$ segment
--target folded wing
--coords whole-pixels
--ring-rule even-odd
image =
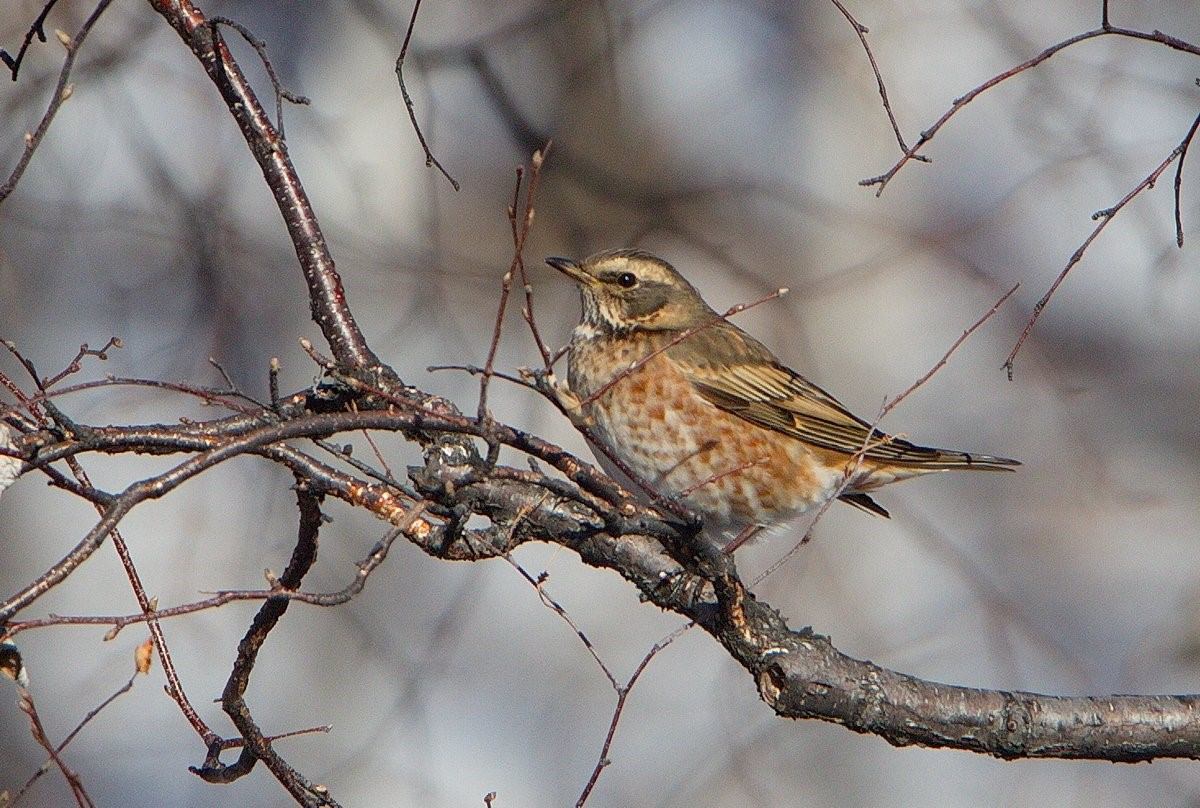
[[[837,452],[854,455],[866,446],[865,459],[927,469],[1007,469],[1020,463],[1006,458],[919,446],[877,430],[853,414],[827,392],[777,361],[767,348],[731,324],[720,322],[697,332],[666,351],[667,356],[708,402],[749,422]]]

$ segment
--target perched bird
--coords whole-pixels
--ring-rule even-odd
[[[1005,458],[919,446],[874,430],[828,393],[781,363],[765,346],[716,313],[689,282],[667,262],[641,249],[601,251],[581,261],[552,256],[545,261],[580,285],[583,318],[574,330],[569,349],[569,389],[596,440],[656,493],[679,500],[703,517],[706,529],[734,539],[725,547],[730,551],[762,528],[776,525],[821,504],[839,491],[838,499],[884,517],[889,513],[866,493],[888,483],[933,472],[958,469],[1008,470],[1019,462]],[[597,456],[610,474],[618,470],[601,450]]]

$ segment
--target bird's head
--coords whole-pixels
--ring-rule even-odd
[[[638,330],[681,330],[698,326],[716,316],[694,287],[667,262],[645,251],[636,249],[618,249],[596,253],[580,261],[558,257],[548,257],[545,262],[573,280],[580,286],[583,308],[583,322],[609,333],[622,333]]]

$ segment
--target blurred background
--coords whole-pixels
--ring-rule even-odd
[[[1001,366],[1038,299],[1095,225],[1090,214],[1115,204],[1175,148],[1197,114],[1196,59],[1151,43],[1105,38],[1077,46],[975,100],[878,197],[857,182],[886,170],[900,154],[862,47],[830,2],[426,2],[405,69],[422,129],[461,191],[426,166],[392,72],[412,6],[384,1],[205,3],[262,36],[284,84],[313,103],[285,110],[289,147],[328,236],[353,308],[374,348],[410,382],[475,410],[477,382],[431,364],[483,361],[512,244],[507,219],[516,166],[553,136],[527,253],[537,317],[549,342],[563,344],[578,316],[577,293],[539,259],[638,244],[674,262],[719,311],[787,285],[792,294],[743,314],[737,322],[865,418],[916,379],[1014,282],[1021,291],[883,425],[922,442],[1021,458],[1019,474],[928,477],[883,491],[890,522],[837,506],[817,525],[814,540],[755,591],[798,626],[811,625],[848,654],[936,681],[1056,693],[1192,693],[1200,691],[1200,380],[1199,167],[1186,163],[1181,204],[1187,246],[1175,247],[1170,173],[1115,218],[1061,287],[1007,379]],[[281,357],[285,391],[309,385],[317,374],[296,340],[318,337],[282,221],[239,133],[195,59],[145,2],[110,8],[79,55],[69,99],[17,190],[0,208],[0,330],[48,375],[64,367],[82,342],[125,341],[106,363],[88,361],[80,379],[109,373],[220,385],[211,357],[247,392],[265,398],[269,358]],[[348,805],[469,806],[495,790],[497,807],[573,805],[595,765],[617,696],[583,645],[507,563],[448,564],[399,544],[359,597],[340,609],[294,606],[267,642],[246,697],[266,733],[332,723],[331,733],[280,741],[282,755]],[[1002,762],[958,752],[903,749],[829,725],[778,720],[757,698],[753,682],[709,637],[692,630],[656,657],[633,691],[589,806],[1095,806],[1200,804],[1200,774],[1193,763]],[[855,2],[849,8],[867,28],[902,131],[910,143],[964,92],[1058,40],[1099,25],[1099,2]],[[283,569],[296,533],[290,476],[246,458],[203,475],[166,499],[141,505],[122,525],[149,591],[168,607],[213,590],[262,586],[262,568]],[[206,785],[185,768],[203,762],[203,747],[165,694],[156,668],[84,730],[65,755],[99,805],[274,806],[291,803],[263,766],[230,787]],[[566,608],[620,680],[680,619],[639,603],[633,587],[558,547],[524,546],[515,556]],[[103,628],[55,627],[19,636],[44,724],[55,741],[129,677],[144,628],[133,626],[106,643]],[[0,593],[16,590],[62,556],[95,521],[93,511],[29,475],[0,498]],[[215,703],[255,606],[242,603],[163,624],[186,690],[218,732],[233,731]],[[53,38],[30,49],[17,82],[0,87],[0,172],[7,175],[51,94],[64,51]],[[137,606],[108,546],[25,615],[130,613]],[[60,402],[75,419],[94,424],[215,416],[192,400],[138,389],[107,389]],[[309,590],[341,589],[384,526],[333,501]],[[43,762],[9,682],[0,680],[0,789],[16,789]],[[496,383],[490,398],[496,417],[589,455],[566,421],[529,391]],[[1200,41],[1195,3],[1113,4],[1113,23]],[[114,489],[164,467],[161,461],[123,457],[88,462],[95,483]],[[538,355],[515,305],[506,323],[498,368],[537,364]],[[803,522],[739,552],[745,577],[765,569],[803,534]],[[42,3],[4,0],[0,44],[14,52]],[[60,775],[48,774],[22,804],[55,807],[71,800]],[[46,25],[74,33],[92,4],[63,0]],[[228,38],[265,99],[271,90],[251,48]],[[380,439],[392,469],[417,461],[413,447]]]

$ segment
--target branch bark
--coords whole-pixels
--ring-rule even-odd
[[[82,451],[123,452],[147,450],[201,453],[157,479],[142,481],[123,493],[91,535],[107,530],[119,513],[151,495],[160,495],[215,463],[248,452],[280,462],[323,493],[363,507],[396,524],[409,512],[392,486],[364,481],[280,442],[365,429],[401,432],[425,445],[425,465],[408,470],[413,485],[430,506],[430,514],[410,521],[404,535],[428,554],[447,560],[477,560],[505,555],[526,541],[548,541],[573,549],[586,564],[618,572],[654,604],[697,621],[754,678],[763,700],[781,717],[820,719],[879,736],[894,745],[954,748],[1005,758],[1044,757],[1136,762],[1162,758],[1200,758],[1200,695],[1053,696],[1026,692],[978,689],[918,679],[841,653],[828,639],[807,628],[791,630],[784,617],[745,589],[731,557],[695,557],[685,529],[624,497],[594,468],[546,442],[494,422],[484,426],[462,415],[432,414],[411,405],[401,410],[393,401],[391,410],[314,414],[297,405],[288,421],[247,429],[245,414],[204,425],[153,425],[97,429],[73,441],[50,444],[45,435],[22,437],[17,446],[45,445],[43,461]],[[490,465],[463,436],[485,434],[570,473],[576,483],[512,467]],[[486,516],[492,524],[466,530],[466,517],[475,514]]]
[[[170,23],[201,63],[238,125],[276,201],[293,244],[308,287],[312,318],[320,328],[336,359],[348,367],[380,369],[383,365],[368,346],[348,306],[342,282],[314,211],[287,151],[286,144],[247,81],[240,67],[203,13],[186,0],[150,0],[151,6]]]

